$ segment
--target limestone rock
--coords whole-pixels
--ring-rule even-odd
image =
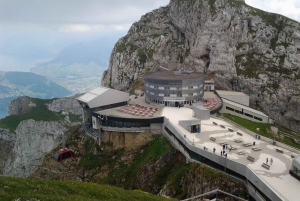
[[[29,112],[30,108],[35,106],[35,104],[31,102],[31,98],[29,97],[24,96],[20,97],[15,100],[11,101],[8,107],[8,114],[11,115],[20,115],[25,114]]]
[[[232,0],[197,0],[193,1],[185,0],[171,0],[169,5],[152,11],[142,16],[140,20],[132,25],[127,35],[119,40],[112,51],[108,70],[103,74],[102,85],[121,90],[128,90],[136,80],[142,79],[143,75],[150,71],[155,71],[159,66],[171,69],[179,69],[183,68],[214,75],[215,84],[218,89],[242,91],[250,96],[250,104],[256,107],[284,126],[300,132],[300,126],[299,122],[300,116],[299,110],[300,102],[300,24],[283,16],[262,11],[249,6],[242,0],[238,1]],[[237,79],[237,84],[233,86],[232,79]]]
[[[1,129],[0,127],[0,176],[2,173],[2,169],[4,168],[6,160],[7,160],[14,146],[15,142],[16,139],[15,134],[6,129]]]
[[[61,141],[58,137],[66,128],[62,124],[58,122],[46,122],[30,120],[26,120],[21,122],[18,126],[16,130],[16,137],[13,149],[11,154],[5,164],[5,166],[3,169],[3,174],[5,175],[21,177],[27,177],[31,175],[41,164],[45,155],[52,151],[55,147],[56,148]]]
[[[47,105],[48,109],[55,112],[59,112],[63,111],[65,114],[70,113],[76,115],[81,115],[82,113],[82,108],[76,99],[76,98],[80,96],[81,95],[74,95],[76,96],[67,97],[63,98],[55,99],[48,104]]]

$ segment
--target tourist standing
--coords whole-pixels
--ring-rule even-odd
[[[268,164],[268,158],[266,158],[266,164]]]
[[[221,149],[221,157],[223,152]]]
[[[270,160],[270,165],[272,165],[273,161],[272,157]]]

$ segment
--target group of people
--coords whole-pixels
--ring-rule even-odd
[[[223,145],[223,151],[222,149],[220,153],[222,157],[224,155],[226,158],[227,156],[227,152],[226,154],[225,149],[229,149],[230,152],[232,148],[230,144],[229,146],[226,144]],[[271,158],[270,161],[270,165],[274,164],[273,163],[273,158]],[[270,159],[266,158],[266,164],[268,164],[269,160]],[[213,153],[215,153],[216,149],[214,147],[213,149]],[[255,145],[255,142],[252,143]]]
[[[230,152],[232,149],[231,145],[228,146],[228,144],[224,144],[223,147],[223,151],[222,149],[220,153],[222,157],[223,155],[226,157],[227,157],[227,153],[225,152],[225,148],[227,151],[227,148]],[[213,149],[213,153],[215,153],[216,149],[214,147]]]

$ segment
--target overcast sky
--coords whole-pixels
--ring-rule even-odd
[[[132,23],[139,20],[142,15],[156,8],[167,5],[170,0],[71,0],[0,0],[0,70],[19,70],[23,68],[28,70],[29,66],[33,67],[34,62],[44,61],[53,57],[64,47],[75,42],[81,42],[93,40],[103,36],[115,35],[116,39],[121,36],[126,34]],[[280,13],[296,20],[300,22],[300,0],[246,0],[246,4],[271,12]],[[22,63],[23,67],[17,67]]]

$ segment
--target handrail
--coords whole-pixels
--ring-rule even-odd
[[[284,196],[273,187],[268,184],[265,180],[254,172],[252,170],[249,166],[234,160],[233,160],[229,158],[226,159],[235,162],[244,166],[260,179],[263,183],[271,189],[277,196],[283,200],[284,200]],[[168,121],[164,123],[167,125],[167,127],[169,123],[175,131],[179,133],[179,134],[187,143],[188,144],[184,143],[190,148],[192,146],[193,146],[199,149],[203,148],[205,146],[197,145],[193,144],[188,138],[184,138],[184,134],[178,129],[168,120],[170,119],[164,118]],[[211,153],[213,153],[213,152],[209,150],[205,150]],[[236,126],[237,124],[233,122]],[[176,135],[176,133],[172,133],[175,135]],[[242,127],[240,126],[238,125],[238,127]],[[219,117],[218,119],[220,119]],[[247,128],[246,130],[248,130]]]

